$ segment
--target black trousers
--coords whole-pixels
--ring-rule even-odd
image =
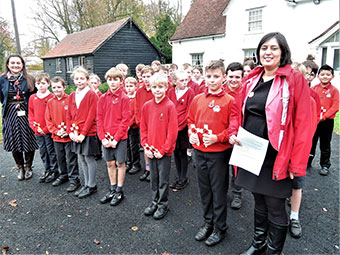
[[[56,154],[54,146],[54,142],[53,142],[51,134],[47,134],[45,135],[36,135],[36,139],[39,147],[40,155],[41,158],[46,172],[53,172],[58,173],[58,167]]]
[[[174,156],[177,172],[178,176],[178,180],[183,183],[184,182],[187,180],[188,162],[187,149],[178,149],[176,148],[174,152]]]
[[[253,193],[253,194],[255,201],[255,211],[257,211],[263,214],[267,214],[268,216],[268,221],[269,221],[278,225],[288,226],[288,215],[286,209],[286,199],[284,198],[277,198],[257,193]]]
[[[226,151],[218,152],[204,152],[194,149],[194,159],[196,163],[198,182],[203,212],[204,221],[216,229],[223,231],[227,229],[227,225],[226,221],[227,217],[227,212],[226,193],[228,189],[228,183],[229,177],[228,164],[231,153],[231,149],[227,149]]]
[[[332,134],[334,126],[334,119],[326,119],[325,121],[319,122],[315,133],[313,138],[313,142],[311,150],[310,157],[312,159],[314,158],[316,149],[317,143],[320,137],[320,150],[321,154],[320,159],[320,163],[321,167],[325,167],[329,168],[331,165],[330,161],[331,149],[331,144]]]
[[[60,172],[60,177],[64,178],[68,178],[71,181],[78,181],[79,179],[79,171],[77,155],[76,153],[72,152],[72,142],[65,142],[67,143],[59,142],[55,142],[54,140],[54,146],[56,154]]]
[[[150,174],[151,178],[150,185],[152,193],[152,203],[157,205],[159,208],[162,207],[168,207],[169,180],[169,175],[171,164],[171,156],[166,156],[166,155],[159,159],[154,158],[152,159],[149,158],[150,168]]]
[[[243,188],[239,186],[235,183],[236,178],[235,174],[235,170],[233,166],[231,164],[229,167],[232,173],[231,184],[231,191],[233,194],[242,195]]]
[[[140,169],[141,168],[140,161],[140,155],[139,148],[140,141],[139,128],[130,128],[128,131],[127,153],[127,163],[130,164],[136,168]]]

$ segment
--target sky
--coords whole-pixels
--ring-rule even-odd
[[[35,34],[39,33],[39,29],[36,24],[32,17],[34,10],[36,7],[36,0],[14,0],[19,33],[20,37],[21,48],[24,49],[30,42],[36,38]],[[10,31],[14,32],[12,13],[11,4],[11,0],[0,0],[0,16],[9,22],[10,27]],[[190,7],[191,0],[182,0],[183,12],[186,13]],[[181,0],[167,0],[173,4]],[[142,0],[147,2],[151,0],[149,0]]]

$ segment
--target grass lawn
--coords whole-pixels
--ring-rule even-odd
[[[338,113],[335,118],[334,127],[334,132],[338,135],[340,135],[340,113]]]

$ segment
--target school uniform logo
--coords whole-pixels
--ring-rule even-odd
[[[65,105],[64,108],[64,110],[68,110],[68,105]]]
[[[221,107],[219,105],[215,105],[217,106],[214,106],[213,111],[216,112],[220,112],[221,111]]]

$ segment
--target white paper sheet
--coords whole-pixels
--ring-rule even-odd
[[[241,146],[237,145],[234,145],[229,164],[237,166],[242,168],[258,176],[262,167],[267,150],[269,141],[253,134],[245,130],[244,128],[240,127],[238,132],[237,137],[241,142]]]

